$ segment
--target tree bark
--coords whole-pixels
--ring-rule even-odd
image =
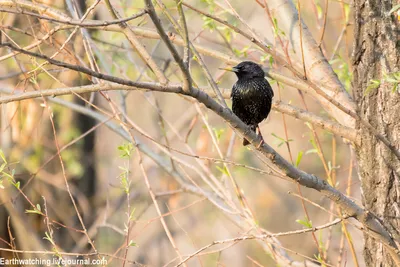
[[[393,91],[393,83],[388,82],[386,75],[399,71],[400,47],[399,30],[400,24],[395,13],[388,15],[392,7],[399,3],[395,0],[355,0],[355,32],[353,58],[353,85],[359,114],[362,119],[370,122],[379,132],[385,136],[399,149],[400,145],[400,98],[399,91]],[[399,163],[396,157],[359,122],[357,128],[361,134],[361,145],[356,148],[357,152],[364,206],[380,218],[389,231],[398,233],[400,226],[400,190]],[[364,257],[366,266],[395,266],[390,256],[380,243],[365,234],[365,240]],[[372,79],[380,81],[379,87],[374,89],[367,89]]]

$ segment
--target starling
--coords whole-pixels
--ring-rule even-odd
[[[269,114],[271,109],[272,99],[274,95],[273,91],[268,81],[264,78],[265,74],[261,67],[256,63],[248,61],[244,61],[231,69],[226,69],[236,73],[238,80],[233,86],[231,95],[232,101],[232,111],[237,116],[254,131],[258,130],[258,134],[263,139],[258,124],[266,118]],[[251,143],[247,139],[243,139],[243,145],[245,146]]]

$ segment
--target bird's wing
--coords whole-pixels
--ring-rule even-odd
[[[270,88],[270,90],[269,90],[271,101],[274,96],[274,93],[271,86],[268,81],[269,80],[264,79],[265,81],[266,86]]]
[[[230,98],[232,98],[234,94],[237,90],[237,86],[236,82],[233,86],[231,91]]]

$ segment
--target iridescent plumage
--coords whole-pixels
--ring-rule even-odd
[[[232,101],[232,111],[245,123],[251,127],[253,131],[256,131],[258,124],[266,118],[269,114],[271,109],[272,101],[274,94],[270,85],[266,79],[264,78],[265,74],[261,67],[253,62],[245,61],[232,68],[232,71],[238,76],[238,81],[233,86],[231,95]],[[245,138],[243,141],[243,145],[248,145],[249,143]]]

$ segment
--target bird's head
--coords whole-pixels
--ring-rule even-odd
[[[253,62],[249,61],[244,61],[233,67],[229,69],[224,69],[233,72],[237,75],[238,79],[249,79],[259,77],[264,78],[265,74],[265,73],[259,65]]]

